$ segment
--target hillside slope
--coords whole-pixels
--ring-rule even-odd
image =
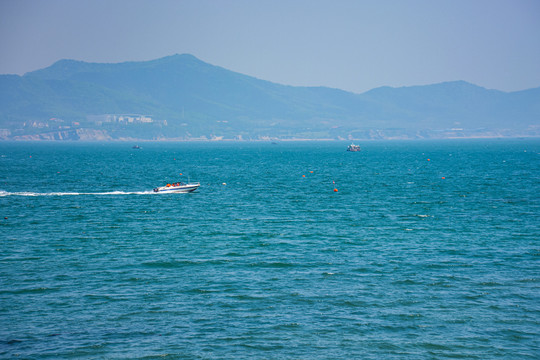
[[[540,88],[511,93],[485,89],[462,81],[420,86],[396,88],[382,87],[360,94],[322,87],[296,87],[282,85],[240,74],[204,62],[188,54],[171,56],[151,61],[110,64],[88,63],[70,60],[61,60],[49,67],[20,76],[0,75],[0,127],[13,132],[40,131],[28,128],[28,123],[44,122],[53,118],[91,128],[100,126],[87,120],[93,115],[114,114],[146,114],[159,121],[166,120],[167,128],[132,128],[129,136],[180,137],[211,135],[230,137],[237,135],[287,137],[346,137],[356,133],[375,130],[402,129],[403,133],[423,131],[440,131],[454,128],[499,130],[504,129],[520,132],[535,131],[540,121]]]

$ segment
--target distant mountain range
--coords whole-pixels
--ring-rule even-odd
[[[22,75],[0,75],[0,139],[66,139],[70,140],[151,139],[345,139],[478,137],[514,136],[540,136],[540,88],[508,93],[484,88],[462,81],[399,88],[383,87],[359,94],[323,87],[296,87],[277,84],[230,71],[204,62],[190,55],[175,55],[151,61],[107,64],[62,60],[47,68]]]

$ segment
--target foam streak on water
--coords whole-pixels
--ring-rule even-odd
[[[149,143],[136,152],[127,144],[0,143],[0,358],[60,359],[65,358],[195,359],[220,358],[261,359],[411,359],[456,358],[479,359],[538,359],[540,306],[540,142],[536,140],[458,141],[432,142],[367,142],[360,153],[345,152],[347,143]],[[187,179],[187,175],[202,185],[195,193],[148,196],[156,186]]]
[[[122,191],[100,192],[53,192],[45,193],[27,192],[23,191],[21,192],[17,192],[9,193],[11,192],[0,191],[0,197],[3,196],[70,196],[89,195],[93,195],[97,196],[102,195],[140,195],[157,194],[153,191],[138,191],[130,192]]]

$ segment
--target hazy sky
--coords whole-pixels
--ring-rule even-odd
[[[91,62],[115,62],[149,60],[177,53],[189,53],[206,62],[262,79],[289,85],[327,86],[360,93],[379,86],[411,86],[458,80],[464,80],[484,87],[508,91],[515,91],[540,86],[540,0],[534,0],[297,0],[70,0],[0,0],[0,74],[20,74],[49,66],[59,59],[73,59]]]

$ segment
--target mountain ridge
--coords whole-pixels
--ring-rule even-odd
[[[52,118],[64,120],[64,128],[77,126],[107,131],[112,139],[126,137],[191,139],[196,138],[344,138],[373,137],[372,133],[392,132],[397,137],[411,138],[429,136],[418,134],[439,133],[459,127],[479,136],[478,129],[485,129],[484,133],[518,136],[537,136],[540,116],[540,87],[516,92],[506,92],[485,88],[463,81],[453,81],[427,85],[399,87],[379,87],[360,94],[327,87],[310,87],[283,85],[228,70],[205,62],[189,54],[176,54],[155,60],[117,63],[92,63],[74,60],[60,60],[48,67],[21,75],[0,75],[0,128],[4,138],[14,138],[54,130],[47,121]],[[99,125],[88,118],[107,114],[149,114],[155,121],[153,126],[125,126]],[[39,131],[41,125],[28,127],[28,123],[47,124]]]

